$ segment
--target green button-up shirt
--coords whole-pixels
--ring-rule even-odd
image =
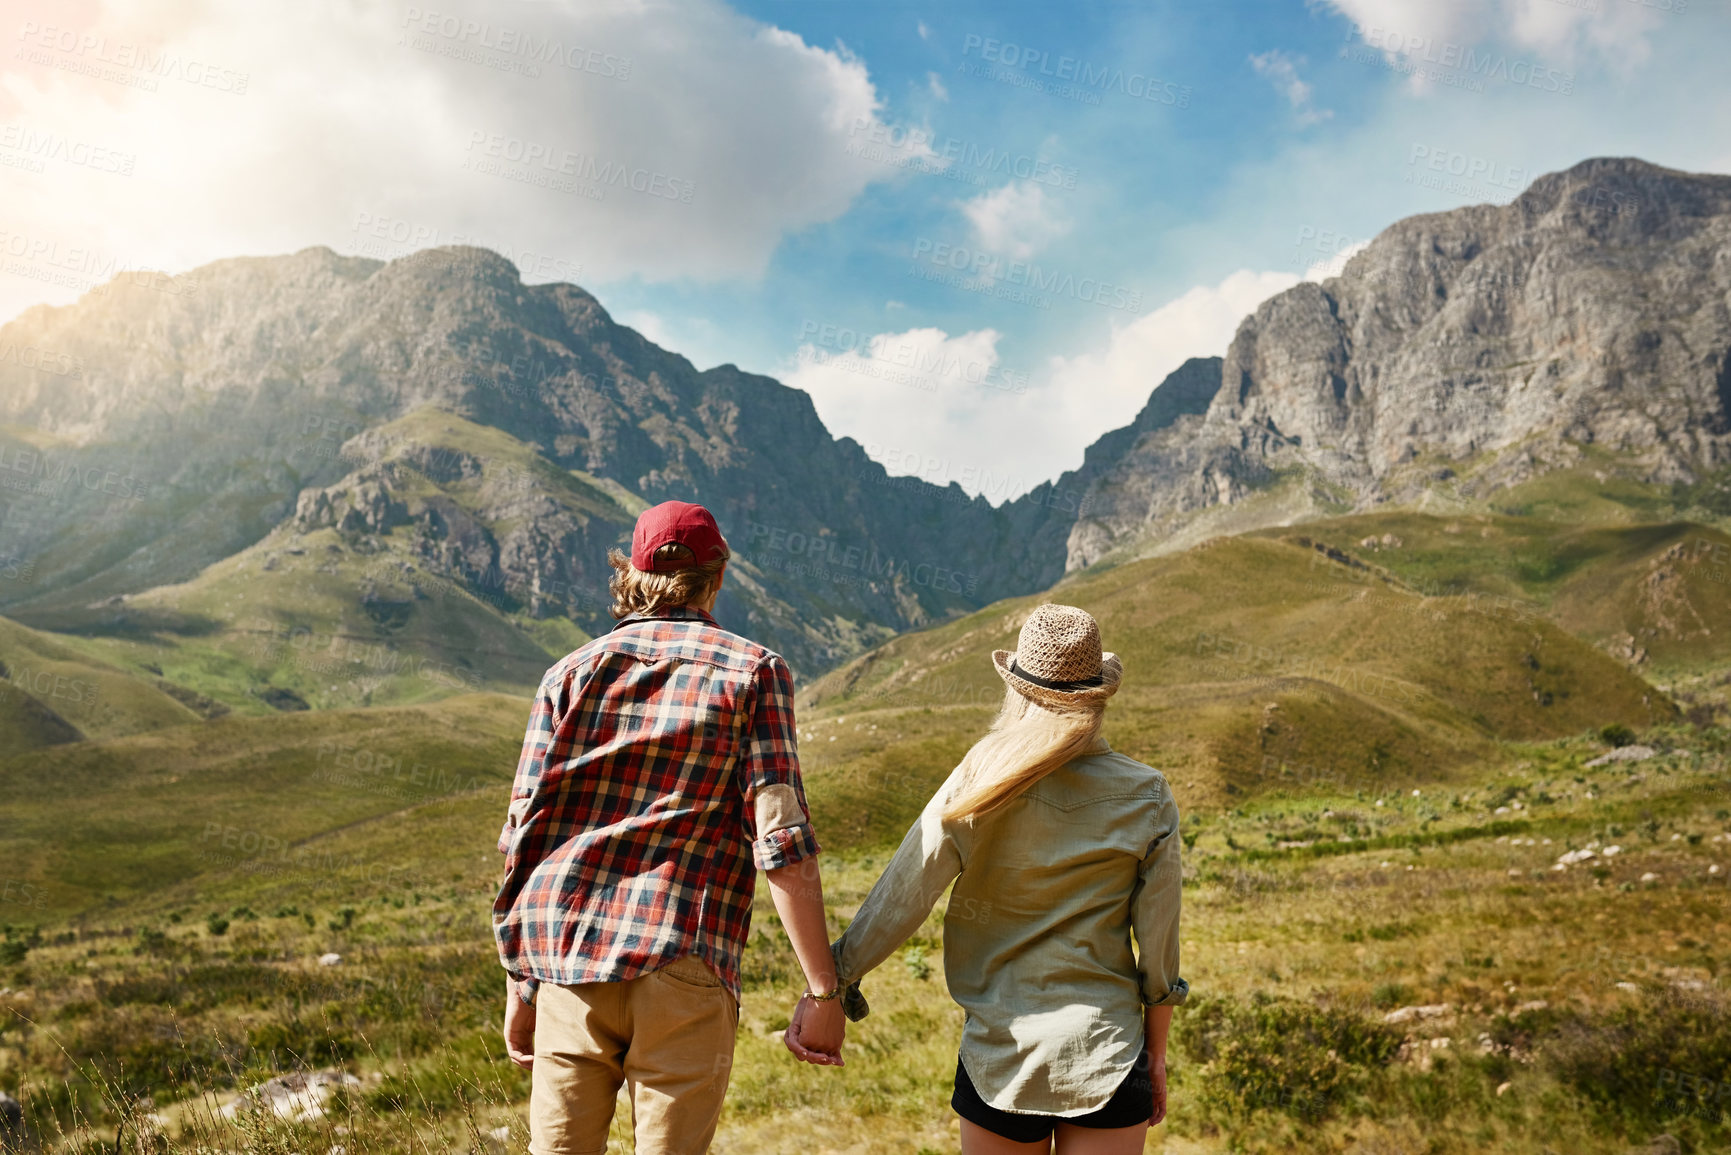
[[[850,986],[888,957],[919,927],[952,879],[956,882],[944,919],[944,959],[948,990],[966,1014],[960,1059],[979,1093],[990,1105],[1005,1111],[1073,1116],[1096,1110],[1109,1100],[1135,1062],[1144,1042],[1144,1006],[1183,1003],[1189,986],[1179,975],[1180,854],[1179,813],[1161,772],[1104,747],[1051,773],[997,812],[973,821],[944,821],[941,810],[960,780],[954,773],[925,808],[833,950],[841,984]],[[848,1017],[859,1019],[868,1009],[856,989],[847,998]]]

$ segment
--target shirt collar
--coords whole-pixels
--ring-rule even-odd
[[[710,614],[698,608],[688,606],[666,608],[653,613],[633,614],[619,620],[612,629],[616,630],[629,624],[644,621],[677,620],[698,621],[719,628]]]

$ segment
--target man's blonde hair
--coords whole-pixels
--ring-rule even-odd
[[[616,620],[635,614],[652,614],[662,610],[687,606],[705,599],[718,582],[722,570],[731,555],[724,544],[721,556],[705,563],[687,565],[679,569],[663,572],[647,572],[636,569],[628,556],[616,548],[609,550],[608,561],[614,572],[609,582],[609,590],[614,600],[609,612]],[[669,543],[656,548],[654,555],[656,561],[672,560],[690,563],[696,556],[689,547],[678,543]]]

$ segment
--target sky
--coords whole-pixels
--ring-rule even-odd
[[[1126,2],[739,0],[375,4],[369,0],[0,0],[0,321],[36,304],[66,305],[110,278],[314,247],[389,260],[438,244],[485,244],[515,261],[527,282],[577,282],[622,321],[704,369],[728,362],[806,390],[832,434],[854,438],[889,469],[1005,500],[1078,464],[1089,442],[1134,418],[1154,387],[1187,357],[1224,354],[1242,317],[1301,278],[1323,279],[1385,227],[1408,215],[1511,200],[1534,178],[1596,156],[1633,156],[1687,171],[1731,174],[1731,12],[1721,0],[1164,0]]]

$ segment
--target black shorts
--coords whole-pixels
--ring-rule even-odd
[[[959,1059],[951,1108],[963,1118],[1001,1137],[1017,1142],[1035,1142],[1052,1137],[1058,1124],[1067,1123],[1088,1129],[1116,1129],[1146,1123],[1153,1114],[1153,1087],[1145,1047],[1110,1100],[1097,1110],[1081,1116],[1065,1116],[1006,1112],[993,1107],[981,1098]]]

